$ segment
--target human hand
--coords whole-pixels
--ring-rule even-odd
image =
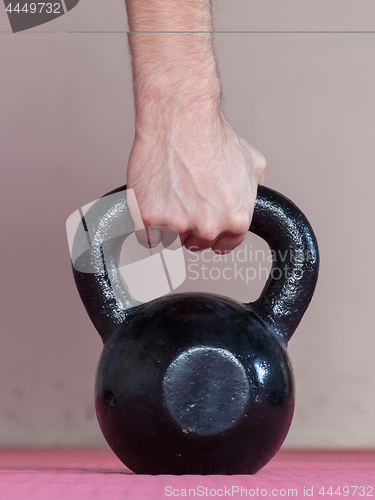
[[[228,252],[240,244],[249,228],[256,196],[258,182],[263,182],[265,170],[265,159],[257,150],[236,134],[223,115],[221,107],[221,91],[211,37],[213,31],[210,0],[191,1],[187,0],[126,0],[130,32],[128,36],[132,62],[135,103],[135,140],[128,163],[127,182],[129,188],[133,188],[140,212],[140,220],[136,217],[137,211],[128,204],[138,229],[151,226],[172,227],[178,231],[183,245],[193,251],[211,247],[215,252]],[[165,245],[171,234],[168,230],[148,229],[148,236],[145,231],[138,231],[137,237],[146,246],[156,246],[162,237]]]
[[[263,155],[237,134],[227,122],[218,106],[195,106],[183,111],[164,111],[158,115],[158,123],[148,123],[137,128],[134,143],[128,163],[127,180],[128,188],[133,188],[144,226],[167,226],[178,231],[182,245],[191,250],[210,248],[219,253],[229,252],[242,242],[250,226],[258,183],[264,182],[266,162]],[[164,244],[163,230],[150,228],[147,233],[137,232],[139,241],[146,246],[157,246],[162,239]],[[138,229],[142,228],[142,221],[138,221]]]

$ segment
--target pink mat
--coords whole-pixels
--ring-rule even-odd
[[[4,449],[0,451],[0,500],[11,500],[25,499],[32,500],[88,499],[103,500],[123,500],[160,499],[182,497],[212,498],[217,497],[235,498],[262,497],[304,497],[328,499],[375,497],[375,451],[300,451],[282,450],[276,456],[264,469],[254,476],[149,476],[135,475],[119,462],[110,450],[101,449]]]

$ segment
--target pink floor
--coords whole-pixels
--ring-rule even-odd
[[[227,497],[235,498],[258,497],[305,497],[327,499],[375,497],[375,451],[281,451],[264,469],[254,476],[146,476],[136,475],[123,466],[110,450],[95,449],[4,449],[0,451],[0,499],[8,500],[29,499],[27,500],[94,499],[100,500],[151,499],[173,498],[180,497],[197,498]]]

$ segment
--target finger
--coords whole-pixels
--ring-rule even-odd
[[[162,234],[161,235],[161,240],[164,247],[165,248],[167,248],[171,250],[176,250],[182,246],[178,231],[175,229],[171,227],[167,226],[161,226],[160,229]]]
[[[127,189],[127,202],[134,224],[135,233],[138,241],[141,245],[147,248],[154,248],[160,244],[161,238],[161,231],[156,227],[149,226],[145,227],[141,214],[137,200],[135,194],[134,189],[130,188],[131,189]]]
[[[127,189],[126,193],[127,197],[127,204],[130,211],[131,216],[134,222],[135,227],[135,231],[139,231],[144,229],[145,228],[144,224],[139,207],[135,194],[134,189],[130,188],[131,189]]]
[[[141,229],[135,232],[138,242],[143,246],[147,248],[155,248],[160,244],[162,236],[162,232],[156,227],[148,226],[143,229]]]
[[[262,171],[264,172],[260,174],[258,181],[259,184],[264,185],[265,181],[265,171]]]
[[[184,241],[184,246],[189,250],[193,252],[196,251],[200,251],[205,249],[210,248],[215,244],[216,240],[210,241],[201,239],[196,237],[192,235],[189,235]]]
[[[166,226],[146,226],[145,228],[140,230],[136,231],[136,236],[140,244],[149,248],[153,248],[157,247],[161,242],[165,249],[175,250],[182,247],[181,242],[179,236],[178,231],[173,228]]]
[[[223,236],[218,238],[212,247],[212,249],[215,253],[224,254],[231,252],[233,250],[243,242],[246,236],[246,233],[238,236]]]
[[[255,156],[253,161],[254,167],[255,176],[259,184],[264,184],[265,180],[266,168],[266,164],[267,166],[266,160],[262,153],[261,153],[257,150],[254,148],[255,152]]]

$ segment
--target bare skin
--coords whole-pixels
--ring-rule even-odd
[[[136,114],[134,143],[128,163],[127,186],[134,189],[144,226],[168,226],[176,229],[180,235],[181,243],[191,250],[210,248],[217,252],[224,253],[232,250],[242,242],[250,226],[258,183],[263,183],[266,164],[263,155],[236,133],[226,120],[222,112],[220,87],[210,33],[199,33],[212,31],[210,0],[126,0],[130,31],[129,42],[132,57]],[[148,244],[155,246],[161,241],[163,231],[149,229]],[[155,33],[155,31],[169,31],[169,33]],[[140,228],[142,221],[135,222]]]

